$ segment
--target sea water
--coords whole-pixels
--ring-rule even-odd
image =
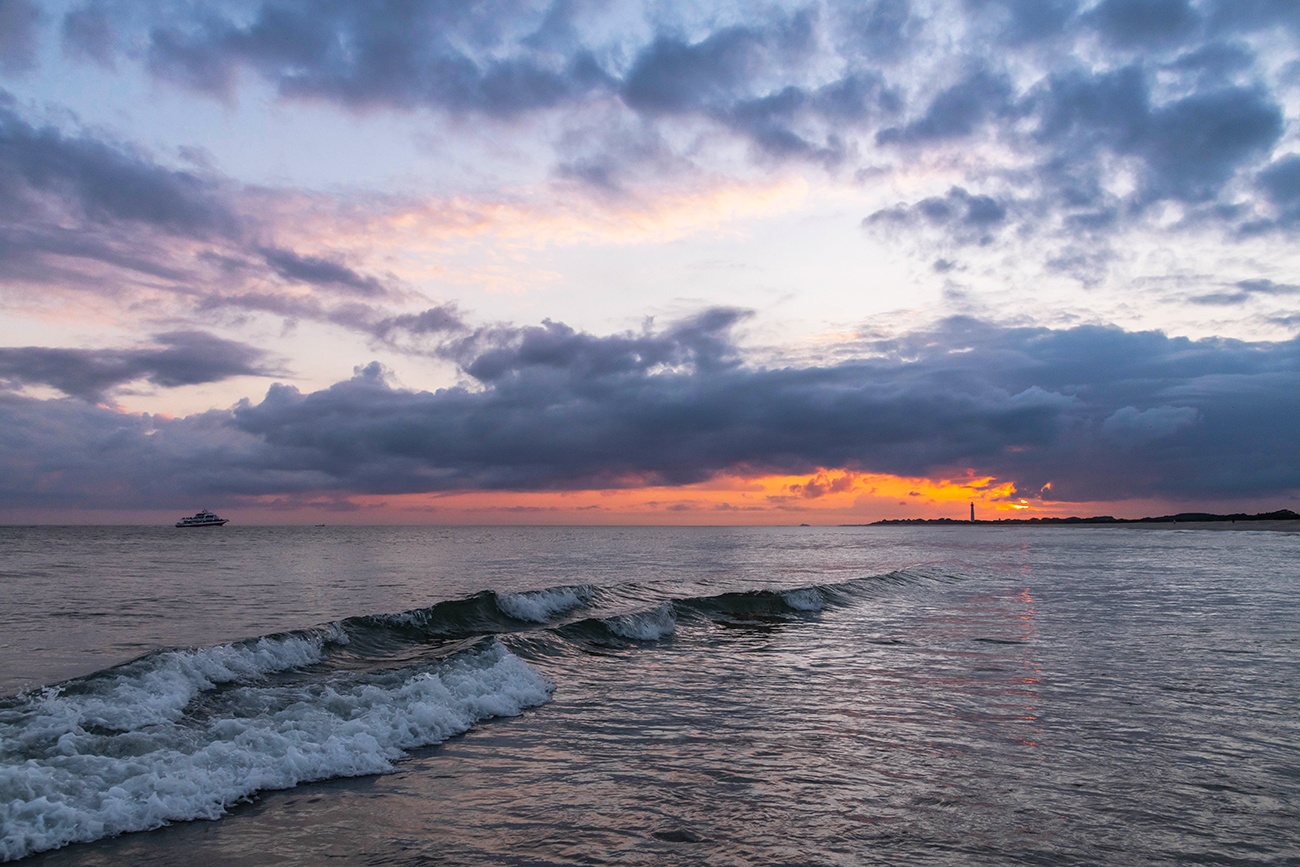
[[[678,528],[216,528],[0,528],[0,858],[47,864],[915,864],[1280,864],[1300,861],[1300,534],[1084,527]]]

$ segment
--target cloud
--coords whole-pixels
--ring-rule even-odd
[[[39,37],[39,26],[45,17],[38,5],[26,0],[0,0],[0,72],[12,74],[26,72],[36,66]]]
[[[1259,89],[1234,87],[1188,96],[1153,111],[1147,120],[1148,127],[1136,145],[1137,152],[1145,157],[1148,168],[1149,195],[1199,201],[1214,198],[1239,167],[1256,158],[1266,156],[1283,134],[1283,117],[1281,111],[1268,95]]]
[[[1033,43],[1059,36],[1077,12],[1080,4],[1075,0],[966,0],[966,6],[973,11],[986,13],[1000,19],[1000,35],[1007,42],[1013,45]]]
[[[1256,185],[1271,207],[1271,214],[1259,217],[1243,226],[1244,234],[1248,235],[1300,226],[1300,154],[1291,153],[1280,157],[1262,169],[1256,179]]]
[[[0,203],[10,220],[68,216],[94,224],[136,224],[186,236],[203,238],[235,232],[239,221],[214,181],[191,172],[163,168],[144,155],[124,146],[116,146],[87,135],[69,135],[51,126],[38,127],[27,122],[11,108],[0,104]]]
[[[68,11],[64,16],[61,27],[62,48],[65,56],[79,60],[90,61],[109,69],[114,69],[117,40],[117,32],[112,19],[112,13],[103,3],[92,2]]]
[[[387,290],[376,278],[364,276],[339,261],[325,257],[302,255],[287,249],[269,247],[258,250],[273,271],[286,280],[330,288],[340,288],[364,296],[383,296]]]
[[[584,3],[386,4],[363,8],[338,0],[303,7],[256,1],[236,11],[219,5],[155,7],[112,18],[97,0],[70,9],[60,22],[65,53],[103,64],[128,59],[121,46],[144,45],[144,62],[157,78],[234,102],[255,76],[288,100],[323,102],[360,112],[419,113],[450,130],[470,116],[543,132],[554,177],[581,183],[598,195],[635,197],[635,183],[703,176],[720,165],[737,176],[781,162],[909,176],[909,166],[952,166],[933,193],[953,186],[1012,189],[1023,206],[1007,216],[1024,238],[1083,230],[1086,259],[1103,255],[1108,238],[1159,218],[1157,203],[1173,202],[1189,207],[1187,226],[1209,221],[1254,232],[1294,227],[1289,216],[1262,218],[1239,200],[1239,181],[1268,161],[1290,122],[1282,86],[1285,49],[1261,42],[1261,34],[1298,32],[1300,15],[1289,0],[951,0],[923,5],[904,0],[704,9],[633,4],[596,10]],[[748,167],[731,162],[736,141],[748,147]]]
[[[1181,430],[1195,424],[1199,416],[1198,409],[1188,406],[1162,406],[1140,411],[1131,405],[1119,409],[1102,423],[1101,430],[1103,436],[1123,446],[1138,444],[1143,445],[1175,435]]]
[[[458,360],[478,385],[427,392],[394,388],[378,363],[359,368],[353,378],[312,393],[274,384],[262,400],[171,422],[139,421],[68,408],[67,402],[6,397],[2,403],[8,448],[0,479],[28,479],[29,468],[61,466],[51,447],[82,454],[113,431],[119,463],[97,465],[95,479],[116,473],[117,489],[132,489],[143,467],[175,469],[175,490],[219,491],[229,495],[389,494],[460,490],[565,490],[690,484],[721,474],[813,474],[813,487],[796,493],[810,498],[835,487],[816,478],[825,469],[953,479],[972,471],[1014,484],[1014,496],[1080,501],[1151,497],[1180,499],[1289,497],[1300,488],[1300,466],[1290,434],[1300,420],[1300,341],[1264,343],[1188,339],[1095,325],[1059,330],[951,318],[924,330],[863,343],[849,360],[801,368],[749,365],[730,335],[742,313],[711,310],[658,330],[598,336],[557,324],[483,330],[455,346]],[[45,497],[74,499],[91,483],[74,465],[44,482]],[[13,482],[0,486],[0,502],[13,503],[22,496]],[[125,371],[99,381],[122,382]],[[80,384],[91,377],[64,373]]]
[[[1049,177],[1087,203],[1099,199],[1104,156],[1133,158],[1140,173],[1141,186],[1135,199],[1138,205],[1164,199],[1203,201],[1215,198],[1239,169],[1267,155],[1283,133],[1283,114],[1267,93],[1254,87],[1229,87],[1194,93],[1157,106],[1151,102],[1149,77],[1141,67],[1131,66],[1097,75],[1083,70],[1054,75],[1034,98],[1040,119],[1036,139],[1052,147],[1045,167]]]
[[[175,331],[156,335],[157,347],[128,349],[74,349],[31,347],[0,347],[0,385],[10,389],[34,385],[51,386],[70,396],[93,402],[100,402],[117,390],[134,382],[143,381],[165,388],[221,381],[236,376],[269,376],[275,371],[265,363],[265,352],[246,344],[217,337],[202,331]]]
[[[295,9],[280,3],[263,3],[239,21],[212,10],[191,21],[181,17],[153,28],[149,35],[149,63],[154,74],[228,99],[232,96],[242,67],[256,71],[288,98],[327,99],[359,109],[378,107],[431,108],[504,117],[551,106],[605,86],[607,78],[590,53],[579,49],[569,53],[545,49],[546,39],[528,40],[529,28],[563,30],[555,19],[519,6],[505,14],[496,5],[394,4],[363,8],[338,0]]]
[[[923,20],[914,12],[910,0],[876,0],[872,2],[841,4],[835,9],[836,17],[831,29],[840,41],[840,52],[851,55],[860,52],[873,61],[895,61],[906,55],[908,49],[923,28]]]
[[[1187,0],[1101,0],[1083,19],[1095,27],[1105,40],[1117,47],[1148,49],[1181,41],[1191,35],[1200,22],[1197,12]]]
[[[864,228],[879,225],[908,226],[922,224],[942,229],[959,243],[986,244],[992,242],[993,234],[1009,219],[1007,206],[988,195],[975,195],[960,187],[953,187],[943,196],[928,197],[910,205],[901,204],[874,212],[863,220]],[[936,262],[936,270],[945,271],[951,269],[952,263],[948,262],[941,266]]]
[[[1300,286],[1288,284],[1279,284],[1267,279],[1240,280],[1227,290],[1191,296],[1188,300],[1197,304],[1221,306],[1230,306],[1242,304],[1257,296],[1283,296],[1300,294]]]
[[[1300,9],[1291,0],[1212,0],[1208,4],[1210,25],[1215,28],[1227,28],[1244,31],[1254,31],[1278,28],[1286,28],[1300,33]]]
[[[389,337],[398,331],[417,336],[433,334],[443,334],[466,331],[467,327],[455,305],[450,304],[432,307],[415,314],[405,314],[384,318],[375,325],[375,335],[381,337]]]
[[[984,122],[1004,115],[1010,111],[1013,92],[1010,80],[1005,76],[982,68],[974,71],[955,84],[939,92],[921,115],[902,127],[893,127],[881,130],[876,137],[877,143],[907,145],[939,141],[943,142],[970,137]]]
[[[345,255],[328,250],[307,254],[272,239],[298,231],[302,208],[293,191],[250,190],[214,172],[173,168],[146,151],[104,137],[95,131],[32,123],[0,98],[0,290],[24,306],[38,306],[50,295],[70,293],[96,303],[109,298],[118,303],[145,300],[158,312],[191,317],[196,311],[232,307],[328,320],[369,332],[388,312],[357,311],[356,302],[392,301],[400,295],[393,277],[380,278],[354,268]],[[316,295],[340,297],[344,303],[324,304]]]

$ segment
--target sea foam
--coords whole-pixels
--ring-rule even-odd
[[[0,767],[0,860],[14,859],[74,842],[158,827],[171,821],[214,818],[259,791],[286,788],[308,781],[386,772],[411,749],[437,744],[490,717],[514,715],[549,700],[552,685],[538,672],[494,640],[429,667],[290,685],[241,685],[222,693],[218,706],[180,715],[173,710],[183,689],[160,707],[99,709],[92,716],[130,724],[111,731],[72,722],[75,715],[55,696],[41,695],[0,711],[0,729],[5,745]],[[47,737],[16,742],[10,736],[33,727],[43,727]],[[119,685],[116,698],[129,702],[135,691]]]
[[[649,611],[610,617],[603,621],[611,632],[624,638],[641,641],[656,641],[674,633],[676,629],[676,615],[672,602],[666,602]]]
[[[498,595],[496,602],[499,609],[508,616],[521,621],[536,623],[545,623],[555,616],[590,604],[594,591],[590,586],[566,586],[534,591]]]

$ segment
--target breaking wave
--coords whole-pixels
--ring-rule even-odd
[[[163,650],[89,676],[0,700],[0,860],[11,860],[72,843],[159,827],[173,821],[215,818],[258,793],[331,778],[384,773],[413,750],[438,744],[490,718],[512,716],[547,702],[555,686],[536,666],[552,656],[638,647],[668,639],[682,627],[720,623],[727,625],[814,618],[830,607],[853,604],[889,584],[926,580],[926,575],[893,573],[831,585],[676,598],[662,588],[633,585],[596,589],[582,584],[498,595],[491,590],[399,614],[358,616],[315,628],[204,648]]]

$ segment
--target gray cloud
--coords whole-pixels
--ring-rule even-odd
[[[415,314],[405,314],[384,318],[375,325],[374,332],[376,336],[388,338],[399,332],[404,332],[411,335],[445,334],[466,331],[467,327],[455,305],[442,305],[427,309]]]
[[[52,386],[70,396],[93,402],[100,401],[133,382],[146,381],[161,387],[173,387],[221,381],[236,376],[269,376],[275,371],[265,363],[265,353],[249,345],[220,338],[201,331],[176,331],[156,335],[157,347],[126,349],[74,349],[31,347],[0,347],[0,384],[9,388],[34,385]]]
[[[1232,87],[1191,94],[1163,105],[1151,105],[1149,80],[1142,67],[1130,66],[1100,75],[1079,71],[1052,76],[1045,90],[1035,95],[1041,119],[1036,138],[1051,147],[1045,168],[1052,180],[1089,201],[1099,197],[1096,175],[1101,155],[1137,156],[1144,171],[1138,202],[1170,198],[1196,202],[1214,198],[1239,168],[1266,155],[1283,133],[1283,114],[1267,93],[1255,88]]]
[[[975,195],[960,187],[953,187],[943,196],[929,197],[912,204],[902,204],[875,212],[863,220],[863,226],[870,227],[878,224],[907,226],[921,223],[945,229],[952,238],[962,243],[986,244],[992,241],[993,233],[1009,219],[1006,205],[987,195]]]
[[[1080,7],[1077,0],[966,0],[966,6],[973,11],[1000,18],[1000,34],[1004,40],[1014,45],[1033,43],[1061,35]]]
[[[146,152],[98,137],[93,133],[32,124],[0,98],[0,274],[13,292],[32,285],[120,298],[167,293],[187,307],[197,302],[199,309],[234,307],[330,321],[370,333],[385,314],[357,308],[358,301],[375,301],[392,296],[391,282],[356,270],[335,254],[306,254],[261,240],[275,235],[275,227],[246,212],[240,187],[215,173],[180,170],[163,165]],[[318,294],[341,296],[344,302],[330,305],[311,297],[272,297],[265,287],[282,281],[309,286]],[[259,200],[277,195],[274,191],[258,191]]]
[[[102,3],[92,2],[66,12],[62,22],[61,29],[62,48],[65,55],[74,59],[91,61],[107,68],[114,68],[117,39],[117,32],[113,24],[111,11]]]
[[[0,72],[13,74],[24,72],[36,66],[39,38],[39,28],[44,16],[39,6],[29,0],[0,0]]]
[[[1279,284],[1267,279],[1241,280],[1225,290],[1197,295],[1187,299],[1195,303],[1207,305],[1230,306],[1242,304],[1257,296],[1271,296],[1275,297],[1300,294],[1300,286],[1289,284]]]
[[[548,39],[524,40],[528,26],[554,34],[563,30],[553,16],[515,4],[488,3],[482,5],[386,3],[371,8],[334,0],[297,8],[268,2],[238,20],[210,9],[201,17],[159,25],[150,32],[149,61],[154,73],[221,96],[231,94],[241,67],[253,68],[287,96],[334,100],[350,106],[433,107],[505,117],[569,101],[606,84],[605,75],[589,52],[578,49],[568,54],[543,49]],[[506,46],[515,52],[513,56],[497,57]]]
[[[604,336],[586,334],[556,323],[513,329],[500,326],[459,345],[461,364],[480,386],[421,392],[392,388],[377,363],[358,369],[356,377],[312,394],[278,384],[259,402],[163,424],[148,436],[120,418],[12,396],[0,401],[6,438],[18,444],[0,464],[0,502],[13,502],[30,467],[58,463],[47,449],[69,449],[76,455],[116,430],[116,485],[129,487],[142,466],[176,471],[176,490],[223,492],[229,495],[388,493],[466,489],[537,490],[696,482],[721,471],[805,473],[826,467],[910,475],[963,474],[967,468],[1015,482],[1019,495],[1075,500],[1163,497],[1182,500],[1292,497],[1300,486],[1300,463],[1290,434],[1300,420],[1300,341],[1265,343],[1189,339],[1096,326],[1057,330],[952,318],[924,331],[863,344],[857,358],[834,364],[796,368],[751,366],[728,335],[741,312],[718,309],[656,331]],[[72,497],[91,482],[69,470],[47,494]]]
[[[1277,159],[1263,169],[1257,177],[1257,185],[1273,208],[1273,214],[1248,223],[1244,228],[1248,234],[1283,228],[1300,227],[1300,154],[1288,154]]]
[[[1300,8],[1290,0],[1210,0],[1208,5],[1210,23],[1213,28],[1222,29],[1230,28],[1245,31],[1263,30],[1282,27],[1300,32]]]
[[[909,0],[876,0],[872,2],[844,4],[835,9],[836,17],[833,32],[840,42],[842,53],[850,55],[860,52],[873,61],[895,61],[904,56],[923,27],[923,21],[914,12]]]
[[[910,144],[957,139],[969,136],[985,121],[1007,114],[1011,108],[1012,87],[1010,81],[1004,75],[993,73],[985,69],[978,69],[936,95],[923,113],[905,126],[883,129],[876,136],[877,142],[883,144]]]
[[[1115,45],[1130,48],[1149,49],[1178,42],[1190,36],[1200,23],[1199,15],[1188,0],[1101,0],[1083,19],[1095,27],[1103,37]]]
[[[50,213],[77,218],[95,224],[133,223],[199,239],[234,233],[239,221],[213,180],[189,172],[163,168],[143,154],[85,135],[69,135],[55,128],[33,126],[8,107],[0,103],[0,205],[10,221],[38,219]]]
[[[923,16],[910,0],[821,3],[793,9],[770,6],[698,21],[665,7],[646,14],[646,27],[593,27],[583,5],[570,0],[452,4],[381,3],[364,8],[338,0],[304,6],[258,1],[237,13],[218,4],[153,9],[111,25],[132,28],[156,77],[232,99],[245,75],[258,75],[287,98],[326,101],[358,110],[392,109],[509,120],[542,112],[556,115],[555,174],[616,195],[634,178],[694,169],[701,138],[680,133],[685,119],[747,142],[758,161],[802,160],[837,171],[857,160],[910,159],[916,147],[947,154],[975,138],[995,140],[1027,163],[999,178],[1026,205],[1007,219],[1026,222],[1027,233],[1083,230],[1094,243],[1145,219],[1151,204],[1171,200],[1189,205],[1189,222],[1212,221],[1251,232],[1295,228],[1291,218],[1253,214],[1232,193],[1235,183],[1267,162],[1290,121],[1272,87],[1277,65],[1257,57],[1259,32],[1300,33],[1300,16],[1291,0],[952,0],[951,14]],[[99,0],[72,9],[61,21],[65,52],[106,64],[128,39],[112,31]],[[1138,172],[1139,189],[1120,197],[1106,192],[1117,162]],[[930,58],[940,45],[947,62],[935,69],[908,61]],[[1281,178],[1264,175],[1265,188],[1275,191]],[[986,186],[989,179],[971,176],[963,186]]]
[[[288,249],[269,247],[259,250],[268,265],[280,276],[287,280],[331,288],[340,288],[365,296],[383,296],[387,290],[376,278],[364,276],[337,260],[315,256],[305,256]]]

